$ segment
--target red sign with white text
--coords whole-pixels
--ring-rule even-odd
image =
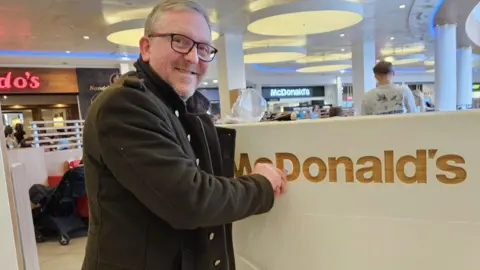
[[[0,94],[35,94],[74,93],[78,93],[78,87],[75,69],[58,69],[36,68],[27,69],[23,68],[0,68]]]
[[[0,89],[13,89],[11,88],[20,89],[36,89],[40,87],[40,79],[38,76],[34,76],[29,72],[25,72],[24,76],[22,77],[14,77],[12,76],[12,72],[8,72],[4,77],[0,77]]]

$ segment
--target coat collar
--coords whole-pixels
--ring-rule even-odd
[[[176,92],[172,86],[166,82],[152,69],[148,63],[139,58],[134,64],[134,66],[138,74],[144,81],[146,87],[157,96],[163,100],[166,104],[174,110],[179,110],[191,113],[206,113],[210,108],[210,101],[203,95],[199,92],[195,91],[194,95],[185,102]]]

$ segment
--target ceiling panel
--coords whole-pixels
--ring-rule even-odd
[[[153,0],[45,0],[41,1],[25,0],[3,0],[0,9],[0,50],[64,51],[121,53],[139,53],[137,48],[114,45],[106,40],[108,26],[115,17],[122,18],[136,10],[142,18],[157,1]],[[359,24],[342,30],[296,38],[306,40],[305,50],[311,55],[330,53],[339,53],[343,48],[347,53],[355,43],[365,36],[375,39],[378,53],[384,46],[400,47],[418,42],[409,29],[409,16],[414,0],[372,0],[364,1],[350,0],[356,2],[362,2],[365,19]],[[295,2],[299,0],[199,0],[206,7],[222,33],[243,33],[246,41],[265,40],[271,38],[251,33],[246,30],[248,24],[252,19],[252,12],[273,6]],[[9,64],[31,65],[69,65],[76,64],[80,65],[105,66],[118,64],[120,59],[77,59],[61,58],[49,60],[42,58],[18,57],[0,57],[0,62]],[[301,65],[293,62],[270,65],[276,67],[296,67]],[[457,3],[457,13],[467,9],[454,0],[444,0]],[[83,36],[90,36],[87,41]],[[418,63],[410,66],[418,67]],[[399,8],[402,4],[406,8]],[[347,0],[336,0],[342,2]]]

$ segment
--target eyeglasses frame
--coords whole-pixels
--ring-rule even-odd
[[[213,54],[213,56],[211,60],[207,61],[198,57],[198,59],[204,62],[212,62],[215,58],[215,57],[218,52],[218,50],[214,47],[209,44],[200,42],[198,42],[187,36],[181,34],[171,33],[152,33],[154,34],[150,34],[146,37],[150,38],[165,37],[170,37],[170,42],[172,50],[173,50],[178,53],[185,55],[187,55],[192,51],[194,47],[197,47],[197,51],[198,49],[198,45],[206,45],[214,49]],[[193,43],[190,49],[186,52],[180,52],[175,49],[174,50],[173,41],[174,36],[180,36],[188,39],[192,41]]]

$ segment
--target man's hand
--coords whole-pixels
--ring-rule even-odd
[[[286,192],[287,178],[287,174],[286,170],[281,170],[277,168],[271,164],[265,163],[257,163],[253,169],[252,174],[259,174],[263,176],[269,180],[271,184],[274,191],[275,199]]]

